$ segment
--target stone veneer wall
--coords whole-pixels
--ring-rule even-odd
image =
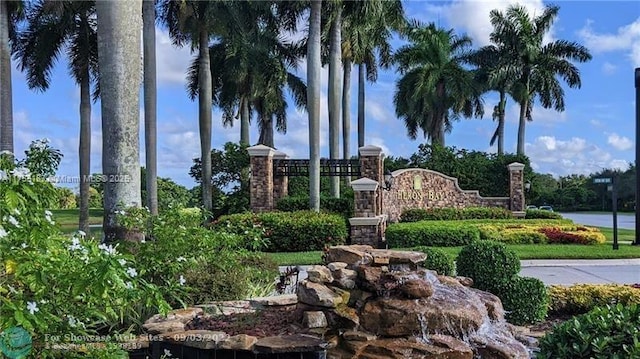
[[[524,212],[525,210],[524,178],[524,164],[519,163],[515,162],[508,165],[510,173],[510,207],[512,211],[517,212]]]
[[[273,157],[275,152],[272,148],[262,145],[247,148],[250,156],[251,177],[250,180],[250,207],[253,212],[264,212],[274,210],[274,194]]]
[[[381,240],[380,242],[381,235],[380,230],[381,226],[363,225],[350,225],[350,233],[352,240],[352,244],[365,245],[369,245],[375,248],[381,247]]]
[[[480,197],[478,190],[461,190],[456,179],[434,171],[425,169],[403,169],[393,172],[394,180],[392,190],[383,192],[383,212],[388,215],[389,221],[394,222],[398,221],[400,215],[405,209],[416,208],[444,208],[451,207],[455,208],[474,207],[500,207],[509,209],[511,200],[509,197]],[[414,189],[414,179],[417,175],[420,180],[422,189]]]
[[[273,186],[273,203],[274,209],[277,204],[278,200],[288,195],[288,176],[281,176],[283,175],[276,176],[276,173],[274,173]],[[280,159],[287,159],[288,157],[286,154],[278,151],[277,150],[273,157],[274,162]]]

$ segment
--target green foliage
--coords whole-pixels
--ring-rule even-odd
[[[0,330],[19,325],[29,331],[36,343],[42,344],[46,334],[63,333],[86,337],[107,330],[114,334],[129,329],[122,325],[124,321],[141,321],[140,309],[165,312],[169,308],[160,295],[158,288],[137,274],[140,270],[135,257],[121,252],[117,246],[101,244],[85,238],[85,234],[80,232],[70,238],[61,234],[55,226],[52,213],[47,210],[55,196],[55,190],[51,183],[44,181],[33,181],[21,164],[30,163],[33,169],[42,169],[52,162],[40,157],[28,158],[16,165],[12,156],[2,154],[0,158],[0,194],[4,197],[0,201],[0,291]],[[41,345],[34,347],[34,354],[41,358],[53,357],[51,350]],[[107,353],[114,354],[113,350],[102,349],[90,355],[95,358],[108,358]]]
[[[505,244],[493,241],[476,241],[464,247],[460,252],[456,260],[457,275],[473,278],[475,288],[489,291],[493,293],[496,286],[510,280],[520,272],[520,262],[515,252],[507,248]]]
[[[69,188],[61,187],[55,187],[56,195],[56,202],[51,209],[70,209],[77,208],[76,195]]]
[[[103,206],[103,196],[101,192],[100,192],[96,189],[92,187],[90,187],[89,192],[89,207],[92,208],[102,208]],[[75,200],[79,203],[79,197]]]
[[[320,201],[320,209],[325,212],[339,214],[343,216],[346,219],[353,217],[354,209],[353,197],[346,197],[338,198],[321,196]],[[288,212],[308,210],[309,208],[309,197],[308,196],[292,197],[288,196],[280,199],[276,204],[276,209],[282,211]]]
[[[295,212],[272,212],[257,214],[246,213],[223,216],[217,219],[213,224],[212,229],[218,231],[227,231],[231,233],[239,234],[242,238],[242,246],[246,248],[260,248],[264,243],[266,252],[294,252],[314,250],[321,250],[328,246],[345,244],[347,236],[347,228],[344,218],[336,214],[318,213],[311,211],[297,211]]]
[[[423,246],[413,248],[413,250],[425,253],[427,257],[426,261],[422,265],[424,268],[436,271],[439,275],[454,276],[455,274],[455,261],[451,258],[443,251],[441,249]]]
[[[508,196],[509,190],[509,176],[507,165],[514,162],[525,163],[524,178],[530,178],[532,171],[528,157],[523,155],[505,154],[499,157],[497,154],[478,151],[470,151],[453,147],[444,147],[435,145],[421,144],[417,152],[410,157],[410,167],[427,168],[458,179],[459,186],[464,189],[477,190],[484,196]]]
[[[288,196],[297,198],[302,197],[309,197],[309,178],[303,176],[290,177],[288,181]],[[321,197],[331,197],[330,186],[330,177],[323,176],[320,180],[321,191],[320,189]],[[340,190],[341,198],[353,198],[353,190],[346,180],[340,182]],[[309,209],[307,203],[307,207],[302,210],[305,210]]]
[[[501,282],[497,282],[491,292],[500,298],[506,313],[506,319],[511,323],[517,325],[521,325],[538,322],[545,318],[548,310],[549,297],[545,286],[543,282],[536,278],[513,276],[509,280]]]
[[[212,231],[202,226],[204,215],[201,211],[178,209],[170,209],[151,219],[151,223],[146,229],[148,240],[140,242],[123,242],[122,246],[130,253],[135,255],[140,265],[140,276],[151,283],[158,285],[164,298],[174,306],[181,305],[192,305],[204,301],[234,299],[243,299],[250,294],[249,289],[258,284],[265,284],[274,281],[277,276],[277,267],[261,255],[244,249],[242,239],[238,236],[224,232]],[[145,214],[135,212],[129,221],[135,226],[143,222],[139,220]],[[132,212],[128,209],[126,213]]]
[[[540,351],[536,357],[540,359],[565,359],[582,358],[605,359],[615,359],[636,358],[640,357],[640,306],[634,304],[627,306],[619,304],[612,306],[598,307],[586,314],[580,315],[557,326],[539,341]]]
[[[24,151],[26,156],[24,160],[18,163],[19,166],[23,166],[29,169],[32,175],[37,176],[39,180],[46,180],[55,174],[63,156],[60,150],[49,147],[49,140],[45,138],[41,140],[36,140],[31,143],[28,150]]]
[[[509,219],[514,218],[512,212],[504,208],[492,207],[470,207],[466,208],[429,208],[431,209],[414,208],[403,211],[400,217],[400,222],[415,222],[425,220],[455,220],[478,219]]]
[[[525,218],[528,219],[562,219],[563,217],[558,213],[545,210],[531,209],[527,209],[526,211]]]
[[[558,314],[584,314],[598,306],[603,306],[611,304],[615,305],[619,303],[625,306],[633,304],[640,304],[640,289],[628,285],[608,284],[592,285],[594,284],[578,284],[571,286],[550,286],[548,289],[550,300],[549,307],[549,311]]]
[[[188,206],[191,195],[186,187],[179,185],[169,178],[157,177],[157,185],[158,207],[159,211],[163,211],[172,208],[183,208]],[[141,166],[141,195],[143,204],[147,204],[146,177],[146,169]]]
[[[393,248],[402,248],[420,246],[457,246],[466,245],[474,241],[480,239],[480,234],[477,228],[463,224],[454,222],[438,222],[422,221],[424,222],[402,223],[395,223],[388,226],[386,230],[385,236],[389,246]]]

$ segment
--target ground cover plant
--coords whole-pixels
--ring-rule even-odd
[[[626,307],[635,304],[640,305],[640,289],[634,287],[629,285],[609,284],[579,284],[571,286],[549,286],[548,291],[550,297],[549,308],[549,312],[559,315],[567,315],[583,314],[588,312],[598,306],[603,307],[607,305],[612,305],[621,304]]]

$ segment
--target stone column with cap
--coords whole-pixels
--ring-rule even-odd
[[[376,146],[368,145],[359,148],[360,171],[362,178],[368,178],[378,182],[380,185],[384,185],[384,168],[382,148]],[[375,215],[382,215],[382,187],[378,186],[376,190],[376,211]]]
[[[273,163],[273,159],[275,152],[273,148],[262,145],[258,145],[247,148],[250,158],[250,166],[251,170],[250,181],[250,207],[253,212],[266,212],[274,209],[274,186]]]
[[[363,244],[370,245],[376,248],[381,246],[382,235],[380,232],[380,225],[383,220],[383,216],[375,214],[379,211],[377,204],[377,193],[380,187],[379,182],[368,178],[360,178],[351,182],[351,185],[354,191],[354,217],[349,219],[350,227],[351,244]]]
[[[525,165],[521,163],[515,162],[508,165],[509,175],[510,209],[516,217],[523,217],[525,214],[525,204],[524,181],[524,169]]]
[[[273,202],[274,208],[277,204],[278,200],[288,195],[288,177],[282,173],[274,173],[273,184]],[[274,163],[276,163],[280,160],[284,160],[288,159],[288,155],[284,153],[279,151],[275,151],[273,158]]]

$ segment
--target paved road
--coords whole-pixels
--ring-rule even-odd
[[[577,223],[592,226],[613,228],[613,219],[612,214],[577,213],[573,213],[559,213],[564,217],[572,220]],[[618,228],[625,229],[635,229],[635,215],[627,213],[621,214],[619,212],[618,216]]]
[[[547,285],[569,285],[582,283],[589,284],[631,284],[640,283],[640,259],[625,259],[623,260],[525,260],[521,261],[521,270],[520,275],[524,276],[537,278],[543,281]],[[300,271],[299,281],[307,277],[306,270],[310,266],[299,266]],[[280,267],[280,271],[284,271],[287,267]]]

